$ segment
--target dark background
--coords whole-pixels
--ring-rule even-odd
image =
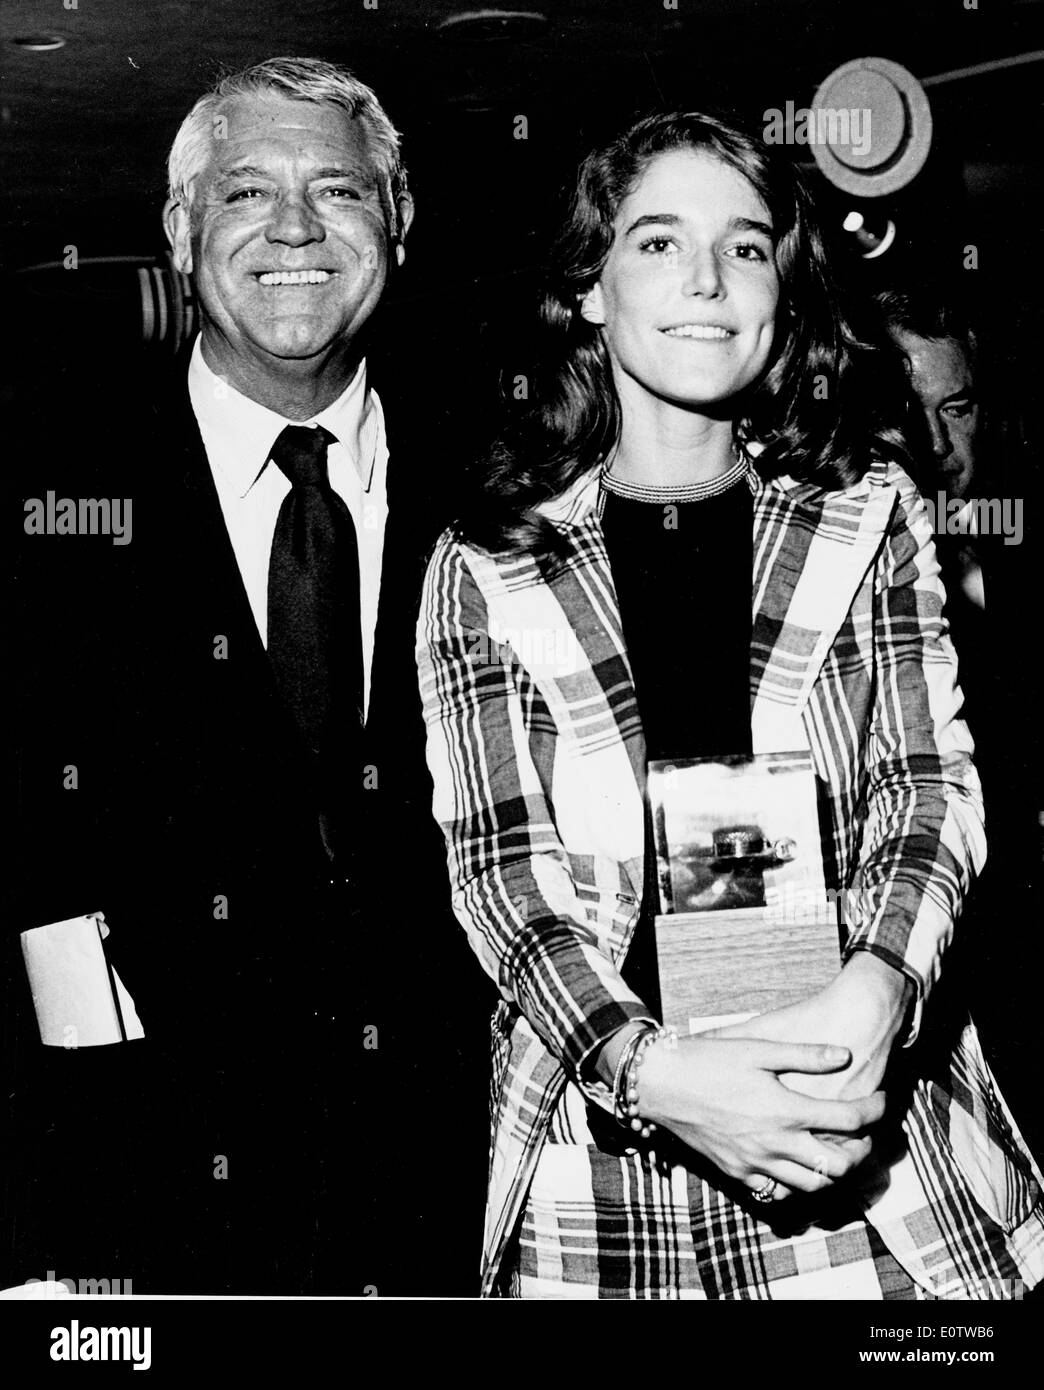
[[[467,5],[438,0],[302,0],[83,0],[5,1],[0,17],[0,227],[6,331],[5,410],[17,412],[22,393],[62,400],[63,383],[119,368],[132,392],[136,366],[162,365],[176,346],[173,333],[143,342],[140,266],[165,267],[161,221],[167,151],[182,117],[217,75],[281,53],[316,56],[346,64],[373,87],[401,131],[417,211],[404,271],[394,280],[380,314],[381,343],[408,382],[456,363],[456,410],[493,416],[499,382],[528,370],[527,336],[548,226],[578,155],[650,106],[727,104],[761,124],[765,109],[807,106],[820,82],[841,63],[867,54],[891,58],[926,82],[936,131],[929,163],[911,186],[872,211],[894,216],[900,232],[894,249],[876,262],[861,261],[839,223],[857,201],[831,188],[811,166],[841,270],[857,290],[942,277],[978,318],[994,403],[1023,447],[985,465],[1025,495],[1029,536],[1039,475],[1039,341],[1042,231],[1039,167],[1041,62],[981,74],[964,70],[1042,48],[1042,5],[1035,0],[983,0],[971,11],[959,0],[882,0],[874,5],[812,0],[678,0],[677,11],[650,0],[523,0],[524,17],[460,21]],[[972,975],[986,1040],[1018,1116],[1040,1150],[1040,975],[1039,850],[1035,845],[994,881],[976,922]],[[1040,803],[1035,752],[1024,738],[1035,714],[1039,619],[1036,554],[1026,542],[1013,600],[990,616],[1005,642],[979,744],[1015,743],[1002,780],[988,751],[982,768],[1003,801],[1015,768],[1022,828]],[[464,462],[449,432],[433,438],[428,466],[456,479]],[[21,455],[5,459],[8,482],[40,496],[36,460]],[[476,1106],[484,1107],[485,1038],[475,1033]],[[61,48],[36,52],[18,43],[35,35],[65,39]],[[962,267],[967,245],[978,249],[978,270]],[[76,271],[60,268],[71,246],[80,261]],[[519,115],[528,121],[527,140],[514,138]],[[91,265],[99,257],[127,257],[124,264]]]
[[[165,157],[181,118],[218,73],[284,52],[345,62],[376,90],[401,131],[418,209],[405,271],[396,284],[384,325],[403,354],[453,351],[488,370],[519,371],[518,311],[530,301],[554,193],[591,143],[649,106],[727,104],[760,122],[766,108],[808,105],[822,79],[843,62],[866,54],[891,58],[929,84],[936,138],[927,168],[888,205],[899,222],[899,244],[882,262],[864,263],[868,279],[894,276],[907,261],[917,274],[960,274],[964,246],[978,245],[980,270],[963,276],[964,288],[1004,321],[1001,337],[1015,368],[1039,307],[1039,276],[1032,258],[1043,227],[1040,201],[1031,197],[1038,161],[1041,65],[1037,63],[961,78],[953,73],[1044,47],[1043,6],[1035,0],[980,0],[976,11],[955,0],[862,4],[817,0],[679,0],[675,11],[658,0],[579,0],[518,6],[529,18],[457,22],[470,6],[442,0],[319,0],[75,0],[5,0],[0,21],[4,265],[10,270],[61,260],[73,245],[81,261],[79,282],[70,273],[18,277],[22,293],[32,286],[32,308],[21,331],[47,343],[49,359],[64,344],[81,351],[137,331],[137,279],[131,270],[83,273],[90,257],[162,255],[166,249],[158,216],[165,194]],[[854,201],[833,191],[816,175],[835,229]],[[18,47],[18,40],[41,35],[64,38],[64,47],[46,53]],[[518,115],[528,118],[528,139],[513,138]]]

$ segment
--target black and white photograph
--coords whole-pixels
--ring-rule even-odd
[[[0,266],[6,311],[4,518],[12,759],[0,965],[0,1338],[18,1385],[87,1362],[158,1377],[290,1367],[317,1377],[352,1339],[391,1335],[506,1300],[788,1304],[700,1322],[752,1358],[797,1373],[877,1361],[1020,1363],[1044,1289],[1042,789],[1036,632],[1041,558],[1042,0],[573,0],[503,6],[436,0],[7,0],[0,15]]]

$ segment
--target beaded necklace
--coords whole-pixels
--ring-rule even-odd
[[[720,495],[730,488],[746,474],[748,465],[744,459],[737,459],[734,465],[725,472],[710,480],[688,484],[640,484],[617,478],[604,465],[600,478],[600,491],[597,510],[600,519],[604,512],[606,494],[611,493],[624,499],[649,503],[672,504],[702,501]]]

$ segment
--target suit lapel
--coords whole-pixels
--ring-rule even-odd
[[[245,738],[249,730],[267,727],[274,737],[295,742],[296,729],[278,693],[267,656],[250,607],[194,413],[191,408],[184,371],[180,371],[168,392],[158,394],[154,408],[156,432],[167,466],[156,471],[157,505],[162,508],[164,534],[160,561],[169,571],[171,618],[190,654],[199,649],[211,651],[221,635],[227,638],[228,675],[241,696],[240,730]],[[220,675],[220,661],[213,657],[213,674]]]
[[[159,477],[158,483],[170,496],[170,540],[185,556],[179,575],[193,591],[204,593],[217,580],[220,595],[235,595],[239,611],[236,617],[252,616],[225,523],[200,432],[189,399],[184,372],[179,372],[178,381],[154,405],[157,437],[165,443],[167,459],[166,477]]]
[[[367,721],[368,736],[379,744],[382,730],[387,730],[386,757],[408,711],[420,720],[415,657],[415,633],[426,564],[437,536],[450,519],[450,500],[440,478],[424,469],[419,447],[409,437],[408,404],[387,391],[386,385],[378,385],[388,439],[387,518],[384,539],[379,602],[371,677],[371,691]]]

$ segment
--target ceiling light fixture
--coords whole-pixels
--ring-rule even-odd
[[[53,34],[39,33],[11,38],[9,42],[11,46],[25,51],[40,52],[57,50],[65,46],[66,38]]]
[[[890,218],[885,219],[873,218],[869,224],[863,213],[854,209],[845,216],[842,225],[844,230],[853,235],[863,259],[873,259],[884,255],[895,241],[897,230],[894,220]]]
[[[439,21],[434,30],[443,38],[468,42],[497,42],[506,40],[521,42],[541,36],[550,24],[548,16],[540,12],[511,10],[496,8],[485,8],[455,13]]]

